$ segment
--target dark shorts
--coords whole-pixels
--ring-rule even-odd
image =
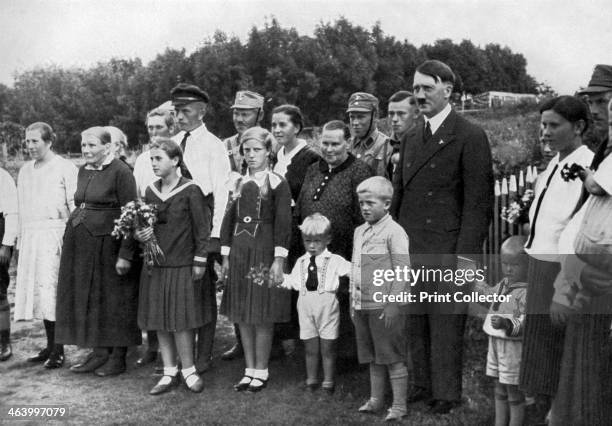
[[[383,365],[393,364],[400,362],[406,362],[407,356],[406,332],[405,331],[405,315],[399,315],[392,328],[386,328],[384,319],[380,319],[383,310],[355,310],[353,318],[357,344],[358,359],[360,363],[373,363]]]

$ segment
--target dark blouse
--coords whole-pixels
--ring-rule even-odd
[[[168,193],[161,194],[161,179],[148,186],[145,193],[145,202],[158,206],[158,220],[154,227],[154,232],[158,242],[164,254],[165,260],[159,264],[163,267],[205,266],[207,254],[206,250],[212,224],[211,219],[211,213],[213,208],[212,195],[204,196],[198,185],[187,179],[181,177],[175,188]]]
[[[306,175],[294,212],[294,219],[300,223],[308,216],[316,212],[323,214],[331,221],[332,229],[332,240],[329,246],[331,252],[350,259],[352,254],[352,245],[354,229],[363,222],[360,211],[356,189],[361,182],[373,175],[369,166],[350,154],[344,163],[330,171],[327,163],[323,160],[311,165]]]
[[[292,158],[286,172],[285,177],[289,185],[291,192],[291,196],[293,200],[297,200],[303,184],[305,176],[310,165],[321,159],[320,155],[315,150],[309,146],[305,146]]]

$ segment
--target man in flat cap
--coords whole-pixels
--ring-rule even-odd
[[[482,251],[482,244],[487,234],[493,207],[493,179],[491,151],[485,131],[455,112],[449,103],[455,81],[455,75],[447,64],[436,60],[428,60],[417,67],[414,77],[413,92],[421,114],[415,126],[406,135],[400,151],[400,161],[394,175],[394,193],[390,212],[409,235],[412,268],[436,271],[457,270],[458,255],[476,260]],[[449,303],[410,303],[407,329],[414,368],[414,389],[408,400],[412,402],[424,399],[430,406],[430,413],[445,414],[461,402],[463,337],[467,308],[465,303],[455,303],[454,296],[463,291],[460,286],[438,279],[428,281],[418,280],[412,288],[412,292],[421,295],[450,294]]]
[[[420,112],[412,92],[404,90],[400,90],[392,95],[389,99],[388,108],[388,119],[392,129],[391,142],[393,149],[393,153],[390,166],[393,168],[398,164],[399,160],[400,145],[403,138],[407,133],[415,124]]]
[[[612,97],[612,65],[606,65],[600,64],[595,66],[591,79],[587,87],[579,92],[578,95],[587,95],[589,108],[591,113],[595,130],[599,140],[601,141],[600,147],[604,150],[608,140],[608,105]]]
[[[233,123],[237,133],[223,141],[230,159],[231,167],[232,171],[242,173],[243,165],[243,159],[239,151],[241,135],[248,129],[260,124],[264,116],[264,112],[263,108],[264,102],[264,97],[258,93],[246,90],[236,92],[234,104],[231,106]]]
[[[214,207],[208,256],[207,269],[204,280],[204,299],[203,304],[205,325],[199,329],[197,351],[196,368],[199,373],[205,371],[211,367],[212,352],[217,316],[216,291],[216,275],[214,269],[214,260],[219,258],[220,248],[219,238],[221,226],[228,199],[227,187],[230,174],[230,164],[222,141],[208,131],[203,121],[208,106],[209,98],[208,94],[195,85],[180,83],[171,90],[171,100],[176,112],[177,125],[181,131],[172,138],[182,147],[184,155],[184,161],[194,181],[202,190],[205,195],[213,193]]]
[[[264,116],[264,97],[258,93],[245,90],[236,93],[233,105],[231,106],[233,123],[237,133],[223,141],[231,166],[231,170],[242,174],[246,165],[239,149],[241,136],[249,128],[259,125]],[[238,324],[234,324],[236,341],[232,347],[221,355],[222,360],[231,360],[243,356],[243,351]]]
[[[349,117],[351,134],[350,147],[350,152],[362,161],[369,165],[375,175],[386,177],[391,179],[388,169],[389,164],[393,150],[389,137],[380,132],[377,127],[379,112],[379,103],[378,99],[369,93],[361,92],[356,92],[351,95],[349,99],[347,111]]]

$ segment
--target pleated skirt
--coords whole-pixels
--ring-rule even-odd
[[[541,261],[529,256],[529,261],[527,277],[528,287],[526,301],[526,314],[524,329],[523,347],[519,381],[519,386],[522,390],[530,395],[554,395],[557,388],[562,355],[565,329],[553,327],[550,318],[549,309],[554,293],[553,283],[560,270],[560,263]]]
[[[552,424],[557,425],[604,425],[612,423],[612,342],[610,338],[610,327],[612,320],[612,314],[579,314],[570,316],[566,330],[558,391],[553,403]],[[593,312],[611,312],[610,307],[611,296],[593,298]]]
[[[156,330],[174,332],[188,330],[201,327],[204,323],[203,310],[203,280],[193,282],[191,265],[182,267],[154,267],[149,272],[145,266],[141,272],[138,313],[138,326],[144,330]]]
[[[271,228],[258,234],[258,240],[256,240],[247,233],[242,233],[234,237],[230,253],[230,267],[221,305],[221,314],[226,315],[231,322],[258,325],[290,321],[291,292],[285,289],[271,288],[267,277],[274,258],[274,249],[271,237],[273,233]]]

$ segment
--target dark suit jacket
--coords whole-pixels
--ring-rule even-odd
[[[428,142],[423,143],[423,118],[405,135],[400,150],[400,160],[394,176],[394,196],[390,212],[404,228],[409,236],[411,254],[459,254],[474,255],[482,252],[482,244],[487,233],[492,214],[494,192],[491,151],[486,134],[481,128],[463,118],[453,110]]]

